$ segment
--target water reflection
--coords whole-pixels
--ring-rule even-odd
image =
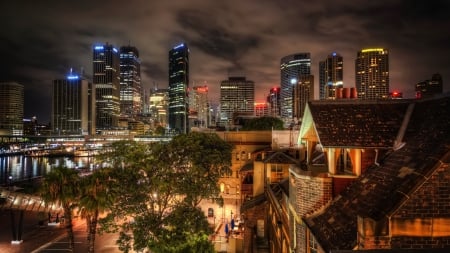
[[[92,161],[93,157],[32,157],[19,155],[21,156],[12,156],[0,157],[0,184],[5,185],[9,184],[9,176],[12,176],[12,182],[16,182],[26,180],[37,177],[44,176],[56,166],[63,166],[74,169],[91,168]]]

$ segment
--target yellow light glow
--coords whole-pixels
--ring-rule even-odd
[[[365,49],[361,50],[362,53],[371,52],[381,51],[381,52],[385,50],[382,48],[371,48],[369,49]]]

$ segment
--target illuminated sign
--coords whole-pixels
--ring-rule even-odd
[[[119,51],[115,48],[113,48],[113,51],[117,53]]]
[[[102,46],[95,46],[95,50],[102,50],[105,48]]]
[[[336,56],[337,55],[335,51],[334,53],[333,51],[332,56]]]

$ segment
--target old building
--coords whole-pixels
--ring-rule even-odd
[[[376,103],[368,107],[364,104],[354,104],[343,113],[345,104],[330,104],[328,110],[321,110],[319,106],[309,103],[310,113],[304,113],[314,127],[302,129],[299,139],[306,146],[306,163],[302,166],[291,169],[291,188],[297,194],[290,194],[294,220],[295,233],[291,235],[296,242],[292,249],[296,252],[327,252],[334,250],[443,248],[450,248],[450,198],[448,193],[450,189],[450,132],[450,95],[434,100]],[[326,170],[320,171],[311,166],[313,147],[318,147],[324,154]],[[322,119],[325,114],[328,118],[327,122]]]

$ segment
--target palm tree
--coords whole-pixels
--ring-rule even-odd
[[[114,195],[111,189],[110,184],[111,182],[108,169],[101,169],[93,172],[92,174],[82,178],[81,185],[81,194],[79,202],[79,209],[82,217],[85,218],[88,229],[88,253],[94,253],[95,239],[97,229],[98,220],[100,214],[108,210],[113,204]]]
[[[79,178],[78,174],[75,170],[64,167],[56,167],[49,173],[45,175],[43,183],[40,189],[40,195],[47,205],[50,203],[59,204],[63,207],[65,220],[66,229],[69,240],[69,245],[70,249],[74,250],[74,237],[72,221],[72,211],[76,203],[79,191]]]

